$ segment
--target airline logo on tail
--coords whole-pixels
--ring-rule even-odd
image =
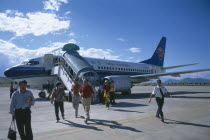
[[[162,61],[164,54],[164,50],[162,48],[158,48],[156,51],[156,53],[158,53],[160,61],[161,59]]]

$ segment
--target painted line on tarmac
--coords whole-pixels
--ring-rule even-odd
[[[68,135],[68,134],[81,132],[86,131],[92,130],[92,129],[76,128],[74,129],[62,130],[58,131],[50,132],[47,133],[34,135],[35,139],[37,137],[42,137],[34,140],[42,140],[51,138],[60,136],[64,135]],[[148,115],[137,117],[131,118],[118,121],[115,122],[119,124],[119,125],[123,125],[122,124],[135,121],[149,118],[154,117],[154,114],[150,114]],[[189,109],[194,109],[199,107],[204,106],[210,105],[210,103],[203,103],[205,104],[194,105],[190,107],[186,107],[182,109],[176,109],[169,112],[164,113],[166,114],[171,114],[171,113],[183,111]],[[116,126],[116,124],[104,123],[101,124],[89,125],[91,127],[101,128],[109,126]],[[44,136],[46,137],[43,137]]]

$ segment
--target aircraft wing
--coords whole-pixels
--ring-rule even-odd
[[[157,79],[161,76],[168,76],[179,77],[181,73],[182,74],[191,73],[199,72],[210,71],[210,69],[201,69],[199,70],[194,70],[186,71],[172,72],[158,73],[152,74],[136,75],[130,76],[130,80],[133,81],[137,81],[139,80],[143,82],[142,80],[144,79],[144,81],[152,79]]]
[[[196,65],[199,63],[196,63],[192,64],[180,65],[168,67],[161,68],[164,70],[172,69],[176,68],[189,66]]]

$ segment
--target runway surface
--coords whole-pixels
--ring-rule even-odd
[[[66,120],[61,120],[60,123],[55,123],[55,118],[54,107],[49,101],[38,98],[38,90],[31,90],[36,98],[35,106],[32,107],[32,127],[34,135],[34,140],[90,140],[109,140],[162,140],[196,140],[200,139],[205,140],[210,140],[210,87],[206,86],[201,87],[191,86],[186,87],[184,86],[170,86],[166,87],[171,93],[172,91],[173,98],[166,97],[163,109],[165,117],[165,123],[161,122],[155,115],[157,107],[154,97],[150,105],[148,102],[150,94],[153,89],[152,86],[132,87],[132,95],[124,95],[118,94],[116,100],[117,104],[110,107],[110,110],[106,110],[105,105],[99,104],[91,105],[90,115],[91,119],[86,125],[83,118],[84,114],[82,105],[80,103],[79,112],[79,118],[74,118],[74,111],[71,102],[65,102],[65,114]],[[9,88],[0,88],[0,140],[5,140],[7,136],[8,130],[11,120],[11,116],[8,112],[10,103],[9,94]]]

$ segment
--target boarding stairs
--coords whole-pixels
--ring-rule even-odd
[[[68,92],[71,91],[72,84],[73,84],[75,79],[79,77],[81,81],[79,82],[82,82],[82,79],[88,79],[90,84],[95,87],[99,82],[99,77],[91,65],[81,56],[79,54],[77,51],[79,49],[70,49],[68,48],[67,50],[63,49],[64,51],[64,53],[62,55],[62,59],[58,62],[57,66],[53,67],[51,71],[51,75],[57,75],[63,83],[65,86]]]

